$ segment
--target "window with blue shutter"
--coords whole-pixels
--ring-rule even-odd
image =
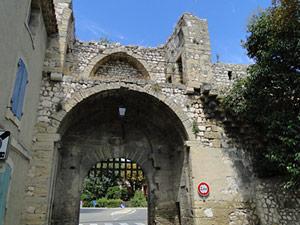
[[[17,71],[15,83],[12,97],[11,102],[11,110],[16,117],[20,120],[21,120],[23,106],[26,88],[28,81],[28,73],[25,65],[23,61],[20,59],[18,63],[18,71]]]
[[[0,225],[4,224],[3,223],[4,216],[6,207],[6,201],[9,188],[9,184],[11,179],[11,169],[9,165],[7,163],[6,166],[4,173],[0,173]]]

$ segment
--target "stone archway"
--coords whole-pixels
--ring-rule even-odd
[[[96,71],[99,67],[99,65],[104,64],[102,63],[107,62],[108,59],[121,57],[122,58],[127,58],[134,66],[137,70],[143,71],[143,75],[144,77],[148,77],[154,81],[155,77],[152,73],[148,63],[136,54],[121,47],[121,48],[112,49],[108,49],[99,54],[98,54],[93,58],[91,60],[86,67],[83,72],[82,77],[88,77],[93,76]]]
[[[134,57],[130,55],[125,52],[116,52],[105,56],[102,52],[103,58],[97,62],[90,73],[90,77],[96,77],[105,78],[111,79],[112,77],[116,79],[123,79],[127,77],[127,79],[149,79],[150,77],[147,69],[145,68],[146,64],[141,62]]]
[[[127,88],[117,88],[113,89],[97,92],[83,99],[69,108],[68,112],[62,120],[59,132],[62,136],[61,147],[58,151],[58,163],[51,219],[52,224],[58,225],[62,224],[69,225],[78,223],[80,194],[83,180],[89,170],[96,162],[112,158],[122,157],[131,159],[140,165],[146,174],[149,190],[148,223],[165,225],[172,224],[192,224],[190,191],[189,160],[189,152],[184,148],[184,143],[188,138],[188,133],[185,126],[173,110],[163,102],[148,93],[131,90]],[[126,107],[126,113],[124,117],[119,117],[119,107]]]

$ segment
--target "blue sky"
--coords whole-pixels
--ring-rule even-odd
[[[73,6],[75,18],[76,30],[76,38],[85,41],[93,40],[98,41],[100,37],[107,35],[114,42],[119,42],[125,45],[139,45],[148,47],[151,46],[155,47],[159,44],[164,44],[172,32],[179,18],[184,12],[188,12],[192,13],[198,17],[207,19],[208,23],[211,42],[212,56],[212,61],[216,62],[216,54],[220,54],[220,62],[249,64],[249,60],[246,55],[246,51],[241,47],[241,40],[245,39],[247,19],[260,7],[264,9],[271,5],[271,0],[104,0],[73,0]]]

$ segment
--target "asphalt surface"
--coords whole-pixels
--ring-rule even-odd
[[[79,225],[147,225],[147,208],[123,208],[125,209],[117,208],[112,208],[114,209],[108,208],[81,208],[80,211],[80,220]]]

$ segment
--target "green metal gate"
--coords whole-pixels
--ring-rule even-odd
[[[6,202],[9,186],[9,185],[11,178],[11,168],[7,163],[5,167],[5,169],[3,173],[0,172],[0,225],[4,225],[3,224],[4,215],[6,207]]]

